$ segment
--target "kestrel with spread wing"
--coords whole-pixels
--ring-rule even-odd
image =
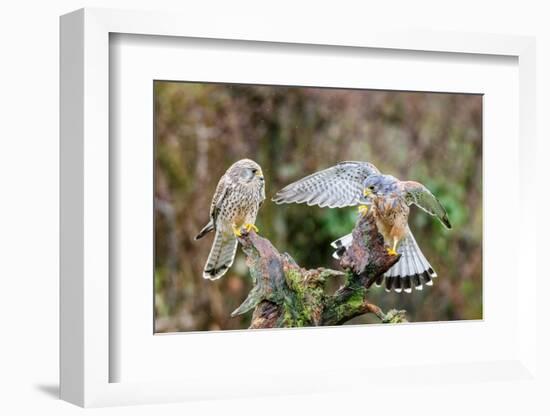
[[[236,238],[241,235],[242,229],[258,231],[255,222],[258,211],[265,198],[265,190],[263,173],[259,165],[254,161],[247,159],[242,159],[230,166],[218,183],[210,208],[210,220],[194,239],[198,240],[209,232],[215,230],[214,241],[203,272],[203,278],[214,280],[223,276],[231,266],[234,260],[238,243]]]
[[[279,204],[286,203],[303,203],[331,208],[353,206],[359,206],[359,211],[365,213],[370,207],[376,220],[378,229],[388,246],[388,252],[393,255],[401,254],[400,260],[375,283],[380,286],[385,278],[385,290],[412,292],[412,286],[421,291],[423,284],[432,285],[432,278],[438,276],[419,248],[408,225],[409,205],[415,204],[429,214],[435,216],[450,230],[451,225],[444,207],[427,188],[418,182],[408,181],[401,181],[391,175],[382,175],[374,165],[364,162],[346,161],[308,176],[287,186],[276,194],[273,201]],[[349,234],[331,243],[336,250],[333,256],[338,259],[352,243],[352,234]]]

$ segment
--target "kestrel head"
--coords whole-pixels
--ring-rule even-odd
[[[236,181],[243,184],[259,183],[263,183],[264,179],[263,173],[260,166],[252,160],[248,159],[243,159],[236,162],[228,169],[227,174],[233,178]]]
[[[364,197],[385,195],[392,192],[396,192],[399,181],[398,179],[390,175],[373,174],[375,175],[369,175],[363,184],[364,189],[363,193]]]

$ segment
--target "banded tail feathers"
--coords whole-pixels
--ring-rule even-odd
[[[417,290],[422,290],[423,285],[431,286],[433,283],[432,279],[438,276],[437,275],[428,261],[423,254],[410,230],[411,229],[407,229],[407,234],[401,241],[397,249],[397,253],[401,255],[400,260],[375,282],[376,286],[385,286],[385,290],[389,292],[393,290],[398,293],[404,292],[411,293],[413,287]],[[351,245],[352,241],[352,234],[348,234],[331,243],[331,246],[336,249],[332,256],[338,260]]]
[[[216,231],[215,236],[210,253],[203,272],[203,278],[211,280],[215,280],[223,276],[233,263],[235,256],[238,242],[236,238],[233,234]]]

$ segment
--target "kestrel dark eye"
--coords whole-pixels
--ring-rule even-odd
[[[370,188],[369,189],[373,191],[374,191],[375,187],[372,185],[368,187]]]
[[[253,168],[252,171],[253,174],[256,174],[257,170],[258,169]]]

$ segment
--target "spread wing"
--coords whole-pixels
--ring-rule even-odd
[[[278,204],[287,203],[305,203],[322,207],[337,208],[358,205],[360,199],[363,195],[363,183],[368,176],[372,174],[379,174],[378,169],[373,165],[366,162],[347,161],[341,162],[334,166],[312,174],[297,181],[287,186],[281,190],[273,197],[273,201]]]
[[[423,185],[417,182],[411,181],[402,182],[406,193],[405,197],[408,204],[415,204],[429,214],[438,218],[448,229],[452,228],[445,209],[433,194]]]

